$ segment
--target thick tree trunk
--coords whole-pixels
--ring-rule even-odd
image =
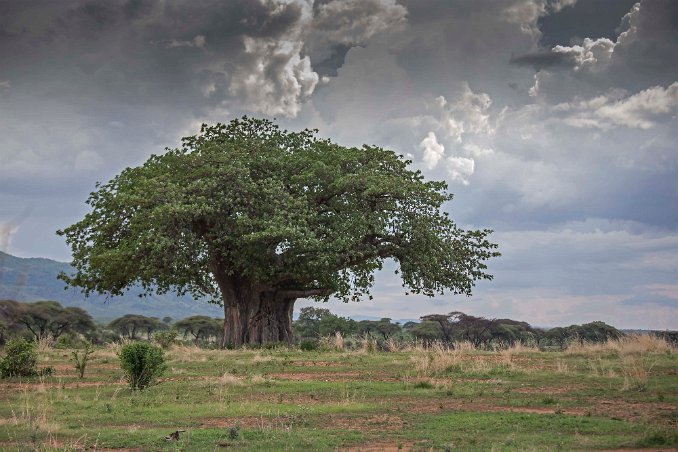
[[[221,346],[239,346],[245,344],[261,344],[281,342],[291,343],[293,335],[291,327],[294,302],[296,298],[285,297],[275,291],[262,289],[241,280],[231,279],[221,286],[224,303],[224,331]]]

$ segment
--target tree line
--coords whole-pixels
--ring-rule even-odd
[[[378,341],[386,341],[392,338],[402,340],[416,340],[425,343],[443,343],[452,346],[456,343],[467,342],[478,348],[491,348],[512,346],[519,344],[530,346],[535,345],[565,347],[573,341],[584,342],[601,342],[622,337],[623,333],[616,328],[600,321],[577,325],[544,329],[531,326],[526,322],[509,319],[491,319],[470,315],[457,311],[446,314],[433,314],[422,316],[419,322],[410,321],[403,324],[393,322],[390,318],[357,321],[333,314],[327,309],[311,307],[301,308],[298,320],[294,323],[296,333],[303,338],[321,337],[339,332],[344,336],[356,335],[370,336]]]
[[[327,308],[305,307],[300,310],[299,315],[292,325],[295,342],[318,340],[339,333],[345,338],[370,338],[381,344],[389,340],[406,341],[418,341],[424,343],[442,343],[452,346],[456,343],[467,342],[480,349],[514,346],[518,344],[529,346],[549,346],[564,348],[572,342],[589,343],[603,342],[624,336],[620,330],[601,321],[564,327],[544,328],[533,327],[526,322],[509,319],[491,319],[470,315],[457,311],[446,314],[433,314],[422,316],[419,322],[410,321],[402,324],[389,318],[374,320],[356,320],[334,314]],[[151,340],[158,337],[160,333],[169,333],[171,337],[197,344],[214,346],[221,343],[223,332],[223,319],[197,315],[175,320],[168,316],[160,318],[133,314],[124,315],[106,324],[97,323],[85,310],[77,307],[64,307],[54,301],[42,301],[31,303],[23,303],[10,300],[0,300],[0,344],[4,344],[9,337],[21,337],[36,340],[45,338],[68,345],[76,337],[95,343],[115,342],[122,339],[135,340]],[[656,332],[671,342],[677,342],[676,332]]]

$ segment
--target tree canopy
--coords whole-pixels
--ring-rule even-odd
[[[33,334],[36,339],[43,338],[50,336],[55,340],[62,334],[68,331],[73,331],[87,335],[92,333],[97,329],[91,316],[84,309],[77,307],[64,307],[59,303],[55,301],[40,301],[32,303],[18,305],[20,306],[18,322],[22,324]]]
[[[109,323],[108,327],[120,334],[123,338],[136,339],[137,337],[137,333],[146,333],[146,336],[149,341],[154,331],[169,329],[169,327],[166,323],[162,322],[156,318],[135,314],[127,314],[116,319]]]
[[[98,185],[87,201],[92,210],[80,221],[59,232],[71,247],[76,273],[59,277],[86,292],[119,294],[138,283],[149,293],[175,291],[224,305],[224,342],[232,345],[291,340],[291,310],[296,299],[310,297],[325,301],[332,295],[346,302],[368,296],[376,272],[389,257],[397,263],[404,287],[410,292],[430,296],[447,291],[470,296],[476,280],[493,278],[486,271],[486,260],[498,255],[495,244],[488,241],[489,230],[462,230],[440,209],[451,197],[444,182],[426,181],[420,172],[408,169],[410,162],[393,152],[374,146],[347,148],[315,136],[315,131],[286,132],[267,120],[240,118],[225,125],[203,126],[198,135],[182,139],[182,146],[151,157],[141,167],[127,168],[109,182]]]

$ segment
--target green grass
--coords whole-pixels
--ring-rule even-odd
[[[167,351],[168,369],[161,383],[139,392],[126,388],[113,350],[100,348],[93,354],[84,379],[79,380],[65,350],[48,350],[42,353],[40,366],[55,366],[54,377],[0,380],[0,450],[74,450],[88,447],[148,450],[334,450],[352,447],[397,448],[408,450],[578,450],[656,447],[677,448],[678,384],[675,377],[678,361],[673,351],[628,353],[584,350],[578,353],[521,351],[512,353],[468,351],[448,356],[421,350],[386,353],[307,351],[280,348],[271,350],[207,350],[180,348]],[[167,441],[163,438],[176,430],[184,430],[178,441]]]

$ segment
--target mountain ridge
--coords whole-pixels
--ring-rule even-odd
[[[40,257],[22,258],[0,251],[0,299],[10,299],[22,302],[28,302],[44,300],[54,300],[65,306],[74,306],[86,309],[94,318],[114,318],[127,314],[138,314],[156,317],[168,316],[178,319],[194,315],[222,316],[223,312],[220,307],[201,300],[195,300],[188,296],[179,297],[173,294],[140,296],[143,292],[140,287],[134,286],[122,296],[110,296],[95,294],[85,297],[78,289],[66,287],[64,282],[56,278],[60,272],[73,273],[73,267],[68,263]]]

